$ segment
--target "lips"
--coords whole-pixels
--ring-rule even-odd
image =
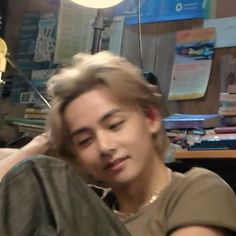
[[[106,170],[110,170],[117,171],[123,169],[124,164],[126,159],[128,159],[128,157],[121,157],[123,158],[118,158],[114,160],[109,162],[105,167],[104,169]]]

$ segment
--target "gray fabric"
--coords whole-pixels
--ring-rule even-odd
[[[93,236],[128,236],[129,234],[125,228],[93,191],[85,184],[74,170],[66,163],[57,159],[44,156],[38,156],[20,163],[10,171],[3,179],[0,185],[0,235],[3,236]]]

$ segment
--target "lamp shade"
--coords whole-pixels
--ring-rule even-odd
[[[121,0],[70,0],[78,4],[86,7],[99,9],[111,7],[116,5],[121,2],[123,1]]]

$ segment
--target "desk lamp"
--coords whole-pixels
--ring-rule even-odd
[[[82,6],[84,6],[90,8],[95,8],[97,9],[97,13],[93,26],[94,30],[93,39],[92,43],[91,54],[93,54],[98,52],[100,48],[101,34],[105,27],[107,26],[104,21],[103,9],[106,8],[108,8],[114,6],[123,1],[124,0],[70,0]]]
[[[7,62],[11,65],[13,69],[15,69],[18,73],[28,84],[33,90],[42,100],[48,108],[51,108],[51,106],[46,99],[40,92],[24,74],[13,61],[9,58],[9,54],[7,52],[7,45],[5,41],[1,38],[0,39],[0,88],[1,90],[1,86],[5,83],[4,82],[1,77],[2,77],[2,73],[5,72]]]
[[[0,40],[0,85],[5,83],[4,82],[2,79],[2,73],[5,72],[6,68],[6,64],[7,62],[6,58],[7,50],[7,46],[5,42],[1,37]]]

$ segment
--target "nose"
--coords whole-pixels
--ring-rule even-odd
[[[101,155],[112,155],[116,150],[116,143],[113,136],[107,131],[102,130],[102,131],[97,132],[96,136],[97,140],[97,144],[99,149],[101,153]]]

